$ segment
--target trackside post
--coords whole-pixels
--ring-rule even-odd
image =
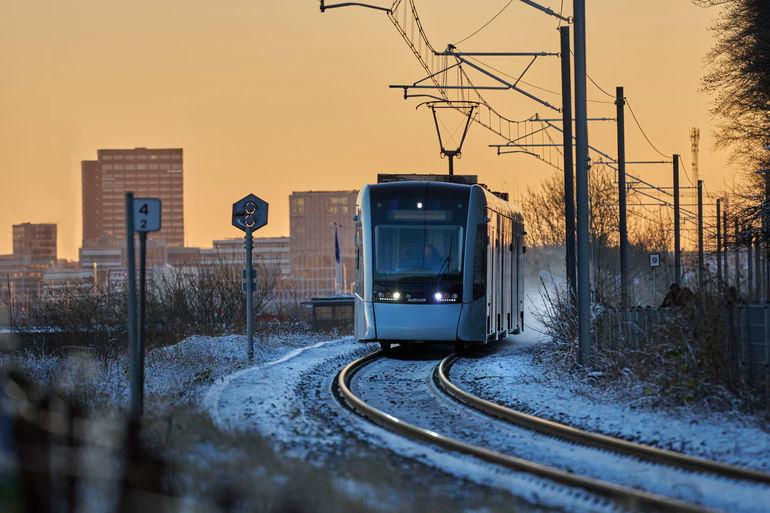
[[[134,198],[132,192],[127,192],[126,197],[126,231],[127,253],[128,323],[131,403],[130,408],[131,416],[140,416],[143,412],[144,358],[144,342],[146,330],[146,249],[147,234],[161,229],[161,200],[156,198]],[[139,233],[140,249],[140,264],[138,318],[137,313],[136,271],[134,239],[134,232]]]
[[[244,232],[245,266],[243,270],[243,280],[242,289],[246,296],[247,359],[253,360],[254,342],[254,312],[253,297],[256,287],[256,275],[253,265],[253,232],[266,225],[268,221],[268,203],[253,194],[249,194],[233,204],[231,221],[234,226]]]

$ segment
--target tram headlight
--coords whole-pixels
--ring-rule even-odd
[[[392,297],[395,301],[396,300],[400,299],[401,295],[400,292],[396,291],[397,292],[393,292]]]
[[[440,292],[436,292],[434,295],[434,299],[437,301],[439,301],[443,299],[443,294]]]

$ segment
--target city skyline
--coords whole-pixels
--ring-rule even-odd
[[[259,235],[289,234],[289,194],[295,190],[357,189],[374,181],[378,172],[443,172],[447,162],[440,159],[431,116],[386,87],[392,83],[411,82],[423,76],[406,47],[383,16],[360,10],[319,14],[316,3],[255,5],[237,0],[223,10],[200,2],[158,5],[143,0],[120,8],[88,0],[79,0],[64,7],[56,3],[10,5],[0,23],[0,61],[9,74],[0,88],[0,105],[4,112],[0,149],[6,157],[3,174],[5,195],[0,203],[0,253],[10,253],[10,225],[25,222],[53,222],[59,226],[59,255],[74,260],[81,240],[80,162],[98,148],[169,147],[185,148],[186,244],[200,247],[217,238],[238,236],[228,225],[229,206],[246,192],[256,193],[271,203],[271,221]],[[726,154],[712,151],[708,97],[699,91],[704,57],[713,42],[707,28],[717,12],[665,1],[622,3],[601,0],[588,6],[588,65],[592,78],[609,91],[621,84],[649,137],[666,153],[681,153],[689,170],[689,128],[701,128],[701,174],[711,192],[719,188],[727,174]],[[475,174],[494,189],[523,192],[553,172],[530,157],[497,157],[487,145],[500,142],[481,129],[472,126],[456,171]],[[558,36],[550,20],[525,5],[515,5],[466,46],[473,49],[557,50]],[[495,2],[483,3],[470,17],[462,2],[425,1],[419,5],[426,30],[437,44],[460,40],[501,7]],[[558,90],[558,64],[544,60],[531,69],[528,80],[547,89]],[[628,118],[628,158],[643,159],[656,156]],[[498,97],[511,117],[524,117],[538,110],[535,104],[508,93]],[[590,140],[614,154],[614,125],[591,125]],[[670,180],[669,168],[644,168],[643,177],[665,186]],[[613,104],[592,102],[588,107],[593,115],[612,115]],[[598,102],[612,102],[589,83],[589,98]],[[500,66],[514,74],[523,64],[501,62]]]

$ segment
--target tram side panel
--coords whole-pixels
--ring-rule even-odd
[[[372,297],[373,284],[371,276],[372,260],[372,236],[370,223],[365,222],[369,217],[369,188],[367,184],[359,193],[357,203],[357,210],[354,220],[356,224],[356,281],[354,289],[354,336],[361,341],[373,341],[377,339],[376,327]]]
[[[471,191],[469,202],[465,254],[463,292],[463,304],[457,331],[457,339],[462,341],[482,343],[487,341],[489,310],[488,298],[490,298],[488,273],[490,268],[489,260],[491,256],[489,249],[489,224],[487,220],[490,214],[487,208],[485,193],[481,187],[474,186]]]

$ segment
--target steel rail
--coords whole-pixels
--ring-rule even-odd
[[[633,488],[575,474],[531,461],[467,443],[409,423],[370,405],[353,393],[349,385],[353,377],[360,369],[384,356],[380,350],[351,362],[341,369],[335,380],[335,392],[344,404],[361,416],[386,429],[401,435],[420,441],[429,443],[445,449],[469,455],[510,469],[527,473],[551,480],[570,487],[576,487],[611,500],[619,505],[632,511],[643,511],[659,513],[704,513],[714,511],[703,506],[689,503],[678,499],[654,494]]]
[[[655,463],[682,468],[687,470],[715,474],[728,478],[752,481],[764,484],[770,484],[770,475],[759,471],[684,454],[587,431],[512,409],[481,398],[461,389],[449,379],[449,372],[457,357],[455,353],[442,360],[436,367],[434,377],[439,386],[449,395],[464,404],[496,418],[545,434],[573,442],[635,457]]]

